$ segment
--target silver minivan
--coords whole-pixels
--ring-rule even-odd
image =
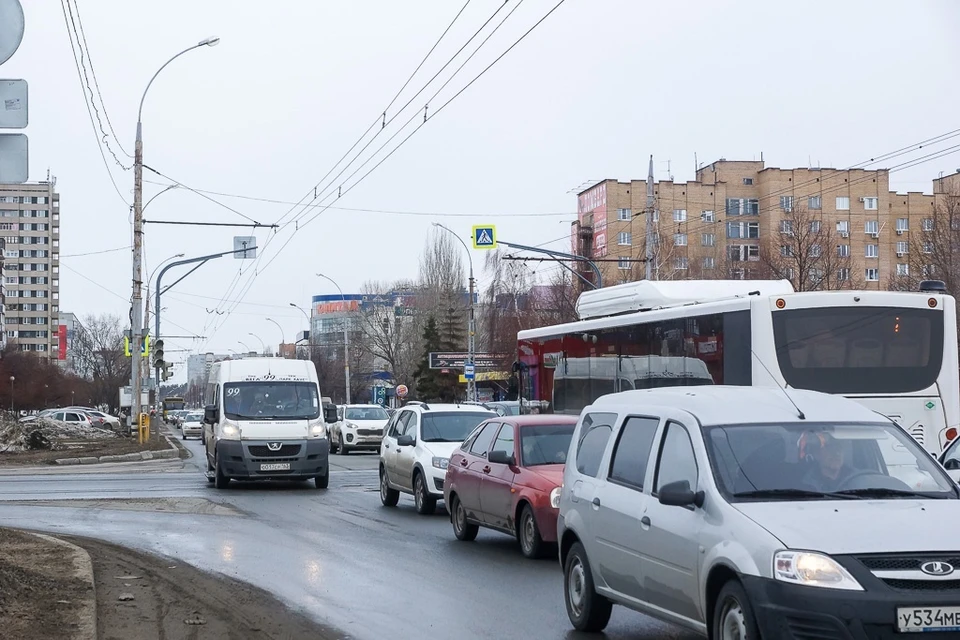
[[[901,633],[960,630],[960,490],[934,458],[898,425],[849,399],[812,392],[770,388],[709,386],[630,391],[604,396],[583,410],[568,454],[559,509],[558,528],[566,610],[575,629],[596,632],[606,627],[615,603],[718,639],[865,639],[901,637]]]

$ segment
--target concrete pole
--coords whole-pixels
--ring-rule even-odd
[[[142,210],[142,181],[143,165],[142,124],[138,120],[136,132],[134,171],[134,208],[133,272],[132,276],[133,288],[131,303],[131,332],[130,347],[132,367],[131,372],[132,405],[131,412],[137,422],[143,410],[141,405],[142,385],[140,346],[143,332],[142,276],[143,225]]]
[[[647,280],[651,280],[655,278],[654,259],[654,223],[653,219],[655,210],[654,179],[653,156],[650,155],[648,175],[646,183],[646,193],[647,197],[645,217],[645,276]]]

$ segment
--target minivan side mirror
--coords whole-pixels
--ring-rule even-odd
[[[960,470],[960,460],[953,458],[951,458],[946,460],[943,464],[944,468],[948,470]]]
[[[415,446],[415,440],[413,436],[404,434],[398,437],[397,442],[398,446]]]
[[[498,450],[488,452],[488,462],[496,464],[500,464],[507,465],[511,467],[515,467],[515,459],[513,455],[511,455],[504,451]]]
[[[207,405],[204,409],[204,422],[210,424],[215,424],[219,422],[219,411],[217,405]]]
[[[324,421],[329,424],[335,423],[339,420],[338,416],[337,407],[334,405],[323,405]]]
[[[690,506],[703,507],[705,495],[703,491],[694,492],[690,487],[689,481],[685,480],[681,480],[664,485],[659,490],[659,503],[669,506],[677,506],[686,507]]]

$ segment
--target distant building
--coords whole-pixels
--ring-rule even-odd
[[[187,383],[189,384],[206,382],[211,367],[214,363],[230,359],[231,355],[217,354],[211,353],[202,354],[193,354],[187,357]]]
[[[58,334],[57,332],[58,342],[56,354],[57,363],[66,371],[72,373],[76,371],[76,363],[75,344],[76,332],[80,326],[75,314],[67,312],[60,312],[59,317]]]

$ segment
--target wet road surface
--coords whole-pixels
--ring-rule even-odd
[[[442,504],[435,516],[417,516],[411,499],[405,495],[396,509],[383,508],[379,502],[376,453],[333,456],[330,489],[318,492],[311,483],[269,484],[233,483],[227,491],[217,491],[203,478],[201,444],[189,441],[192,459],[151,464],[147,468],[118,465],[80,472],[52,469],[41,474],[0,472],[0,525],[89,536],[180,559],[203,569],[219,572],[264,587],[316,619],[330,624],[359,639],[416,637],[429,639],[522,637],[526,640],[587,638],[571,631],[563,605],[561,572],[555,559],[524,560],[513,538],[482,530],[475,543],[457,542]],[[616,608],[605,636],[613,640],[685,639],[697,637],[622,608]]]

